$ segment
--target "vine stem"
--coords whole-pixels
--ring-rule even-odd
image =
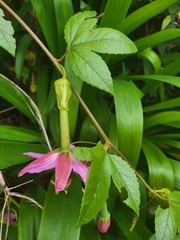
[[[122,159],[126,161],[133,170],[134,171],[136,175],[140,180],[152,194],[155,192],[146,182],[141,176],[130,163],[126,158],[117,148],[110,140],[105,133],[97,121],[88,108],[85,103],[73,87],[72,88],[72,89],[74,93],[78,99],[84,109],[92,121],[105,141],[107,145],[109,145],[118,155],[122,157]]]
[[[107,144],[120,156],[125,160],[134,171],[136,175],[151,193],[155,193],[155,192],[146,182],[141,176],[134,168],[125,157],[115,146],[110,140],[105,133],[97,121],[88,108],[80,96],[72,86],[72,90],[81,104],[84,109],[92,121]],[[19,16],[7,5],[1,0],[0,0],[0,4],[19,22],[34,39],[43,50],[49,58],[53,63],[62,76],[63,76],[63,70],[60,65],[54,57],[46,47],[41,41],[34,33]]]

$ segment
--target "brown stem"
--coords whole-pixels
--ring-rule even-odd
[[[129,162],[126,158],[116,147],[110,140],[105,133],[99,124],[90,111],[82,99],[73,87],[72,86],[72,90],[78,99],[84,109],[92,121],[105,141],[118,155],[122,157],[123,161],[124,159],[134,171],[136,175],[146,187],[151,193],[154,193],[154,191],[145,181],[141,176]]]
[[[55,60],[58,62],[58,63],[62,61],[66,56],[69,52],[70,51],[70,47],[61,57],[61,58]]]

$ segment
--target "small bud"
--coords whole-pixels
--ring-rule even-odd
[[[55,89],[57,100],[57,104],[59,109],[62,110],[68,110],[68,105],[69,99],[71,95],[72,90],[71,89],[71,84],[69,80],[65,77],[62,78],[55,81]]]
[[[110,214],[108,213],[106,217],[100,217],[100,215],[99,213],[96,219],[96,224],[99,232],[104,233],[106,233],[108,230],[110,226]]]

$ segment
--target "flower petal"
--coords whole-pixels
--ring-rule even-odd
[[[79,175],[82,179],[84,183],[85,185],[87,180],[89,168],[84,162],[77,160],[76,160],[72,158],[72,167],[73,171]]]
[[[15,221],[16,219],[16,214],[14,212],[6,213],[8,212],[4,213],[3,220],[8,221],[8,217],[9,219],[9,224],[14,226],[18,226],[17,222]]]
[[[25,155],[35,158],[39,158],[43,156],[44,155],[46,154],[37,153],[33,152],[26,152],[22,154]]]
[[[60,154],[58,149],[56,149],[46,154],[42,154],[44,155],[40,157],[33,161],[20,171],[18,175],[19,177],[23,175],[28,172],[29,173],[37,173],[54,168],[56,163],[55,163],[58,156]]]
[[[64,190],[66,186],[68,179],[72,170],[72,160],[69,153],[67,152],[61,152],[58,156],[56,163],[55,170],[55,190],[56,192]]]

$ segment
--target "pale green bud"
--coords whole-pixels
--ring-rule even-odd
[[[68,105],[69,99],[71,95],[72,90],[71,89],[71,84],[69,80],[65,77],[62,78],[55,81],[55,89],[57,101],[58,108],[61,110],[69,110]]]

